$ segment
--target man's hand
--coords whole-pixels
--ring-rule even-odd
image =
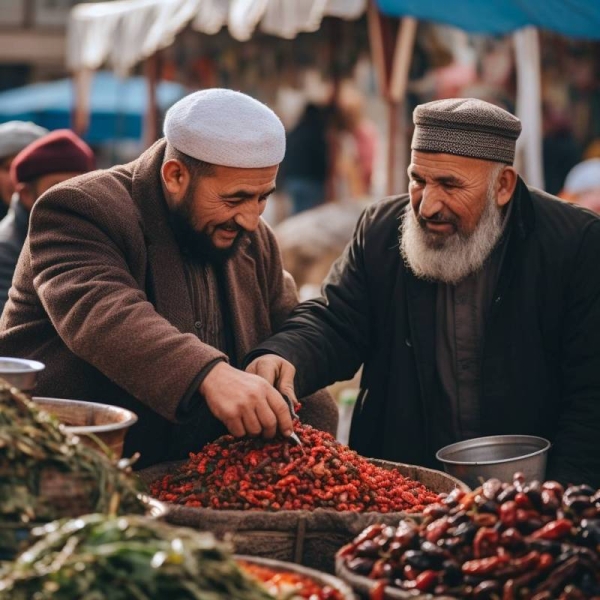
[[[224,423],[230,433],[236,437],[263,435],[268,438],[274,437],[278,430],[286,437],[292,433],[293,429],[289,408],[278,391],[263,378],[236,369],[224,362],[219,362],[206,376],[199,389],[213,415]]]
[[[246,372],[259,376],[266,380],[282,394],[285,394],[295,405],[297,402],[294,387],[294,379],[296,371],[295,367],[289,362],[277,355],[273,354],[267,354],[259,357],[252,361],[246,368]]]

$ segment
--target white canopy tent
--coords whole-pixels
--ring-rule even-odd
[[[324,17],[331,16],[349,20],[358,18],[368,9],[369,37],[380,90],[389,107],[387,177],[388,193],[396,193],[404,187],[407,158],[403,142],[406,129],[403,105],[416,32],[417,21],[409,16],[403,17],[395,31],[392,18],[381,16],[373,0],[117,0],[75,6],[71,12],[68,26],[67,65],[75,73],[77,90],[77,105],[74,112],[76,130],[85,131],[89,102],[88,95],[91,72],[106,65],[125,77],[138,62],[146,61],[150,88],[150,105],[147,128],[149,141],[156,137],[157,131],[153,98],[156,84],[156,65],[149,60],[159,51],[173,44],[178,33],[188,26],[202,34],[215,34],[226,25],[231,36],[240,41],[248,40],[257,27],[263,32],[288,39],[294,38],[298,33],[317,31]],[[514,33],[515,52],[519,83],[516,113],[525,124],[519,143],[520,168],[530,184],[543,188],[541,143],[539,53],[537,29],[527,28]]]
[[[78,4],[71,12],[68,28],[67,53],[67,65],[73,71],[94,70],[105,64],[111,67],[118,73],[125,75],[138,63],[173,43],[177,34],[187,26],[203,34],[215,34],[226,25],[230,35],[239,41],[247,41],[258,26],[265,33],[289,39],[295,38],[299,32],[312,32],[318,30],[324,17],[331,16],[349,20],[359,18],[366,9],[367,0],[119,0],[89,4]]]

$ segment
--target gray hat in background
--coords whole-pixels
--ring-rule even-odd
[[[503,163],[513,165],[516,141],[521,131],[521,123],[518,118],[497,106],[481,100],[468,98],[438,100],[417,106],[412,114],[415,127],[411,146],[412,150],[451,154]]]
[[[19,121],[10,121],[0,125],[0,160],[17,154],[27,146],[34,141],[49,133],[48,130],[31,122]]]

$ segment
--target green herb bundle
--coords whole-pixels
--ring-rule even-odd
[[[57,518],[81,514],[72,495],[71,500],[68,488],[64,493],[64,503],[55,497],[44,497],[43,483],[59,479],[73,482],[73,488],[83,500],[87,512],[143,513],[145,508],[140,499],[141,484],[131,473],[131,461],[122,460],[117,463],[106,455],[82,444],[77,436],[70,434],[52,415],[42,410],[25,395],[0,378],[0,521],[6,523],[46,522]]]
[[[184,528],[177,528],[139,516],[113,517],[97,514],[92,514],[76,519],[51,523],[40,529],[45,535],[11,565],[10,573],[0,580],[0,600],[154,600],[160,599],[179,600],[274,600],[272,596],[257,582],[244,573],[232,558],[227,547],[215,541],[212,534]]]

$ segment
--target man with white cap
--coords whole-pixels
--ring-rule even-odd
[[[36,394],[108,402],[132,409],[140,419],[126,437],[125,452],[141,451],[140,466],[183,457],[229,430],[234,436],[290,434],[292,425],[289,409],[281,395],[263,379],[236,369],[246,353],[281,325],[297,301],[292,280],[284,273],[274,235],[261,218],[285,150],[285,132],[279,119],[267,106],[244,94],[218,88],[191,93],[167,111],[164,137],[132,163],[93,173],[53,187],[33,206],[29,234],[17,268],[11,293],[0,323],[0,354],[41,360],[46,366],[36,386]],[[332,400],[325,392],[305,400],[303,419],[333,431],[337,414]]]
[[[0,124],[0,218],[3,218],[6,214],[10,205],[12,196],[14,192],[14,186],[10,176],[10,169],[13,160],[18,153],[31,143],[48,133],[48,130],[31,122],[19,121],[11,121]]]
[[[570,170],[565,180],[563,188],[560,193],[560,197],[571,202],[600,214],[600,158],[590,158],[579,163]]]
[[[325,280],[323,298],[300,304],[278,334],[266,341],[247,358],[249,372],[262,374],[285,394],[306,393],[337,380],[346,380],[364,363],[361,388],[353,418],[350,443],[360,454],[439,468],[435,452],[449,443],[486,435],[527,434],[548,438],[553,445],[548,462],[547,478],[600,487],[600,269],[600,218],[525,185],[512,166],[521,121],[502,109],[477,99],[447,99],[418,106],[415,110],[408,194],[383,200],[366,209],[358,223],[352,240]],[[275,383],[271,373],[282,373]]]

